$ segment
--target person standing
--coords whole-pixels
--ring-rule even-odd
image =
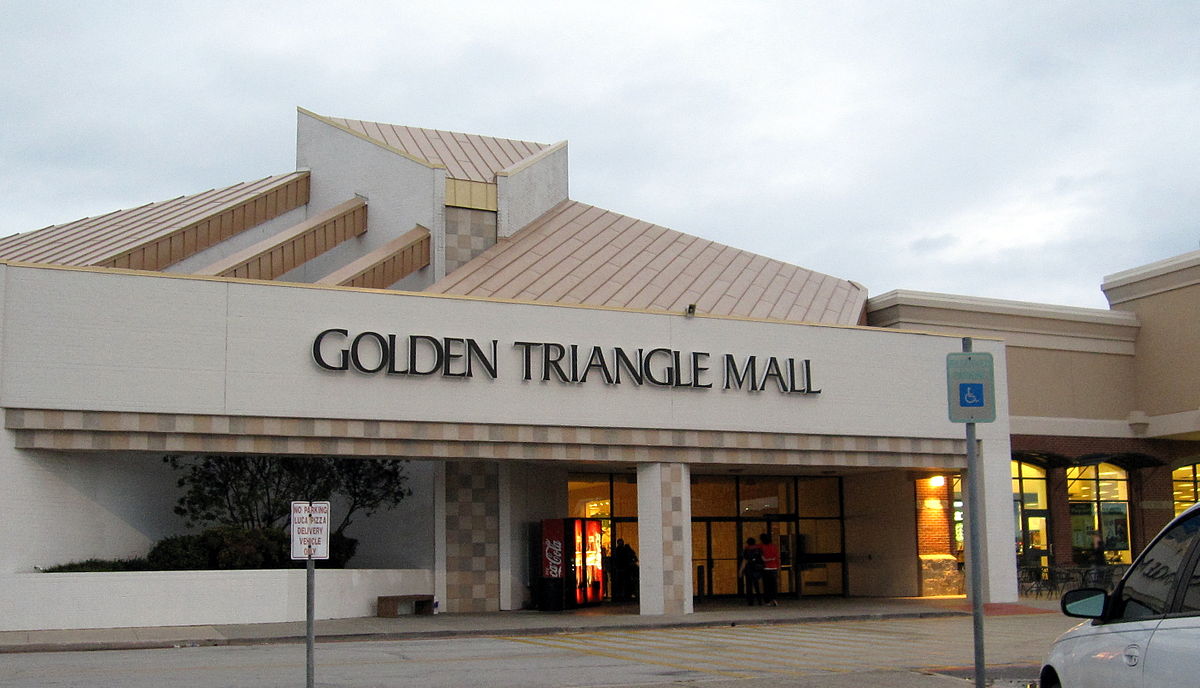
[[[763,594],[766,604],[772,606],[778,606],[777,599],[780,564],[780,555],[778,547],[772,541],[770,533],[763,533],[760,537],[760,546],[764,566],[763,573]]]
[[[622,539],[618,539],[617,544],[612,553],[614,586],[613,597],[614,601],[626,601],[633,598],[636,575],[637,558],[633,548]]]
[[[761,548],[757,543],[755,538],[748,538],[742,552],[741,563],[739,569],[739,575],[744,579],[745,591],[748,605],[752,606],[756,604],[762,605],[764,601],[762,584],[765,565]]]

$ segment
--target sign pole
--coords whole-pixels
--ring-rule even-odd
[[[314,646],[315,642],[315,560],[329,558],[331,504],[327,501],[292,501],[291,506],[290,532],[291,538],[291,559],[296,560],[306,560],[306,688],[314,688],[315,674]]]
[[[975,677],[976,688],[982,688],[986,685],[984,633],[984,612],[982,595],[983,575],[982,555],[980,543],[979,502],[981,498],[979,480],[980,468],[976,450],[976,432],[975,423],[967,423],[965,433],[967,445],[968,473],[968,497],[970,585],[972,601]]]
[[[315,641],[315,561],[310,555],[306,563],[306,688],[314,688],[315,672],[314,645]]]
[[[970,566],[967,570],[971,575],[971,624],[974,637],[974,675],[976,675],[976,688],[984,688],[988,674],[984,660],[983,619],[983,553],[979,545],[979,502],[980,496],[979,481],[982,477],[976,447],[976,430],[973,423],[966,423],[967,452],[967,546],[968,550],[967,561]],[[971,353],[972,345],[971,337],[962,337],[962,353]]]
[[[986,686],[983,621],[983,584],[984,579],[982,517],[983,470],[977,453],[976,424],[993,422],[996,417],[994,382],[994,363],[990,352],[973,353],[973,339],[965,336],[962,340],[962,353],[947,353],[947,396],[949,421],[965,423],[967,462],[967,566],[972,609],[975,663],[975,681],[977,688]]]

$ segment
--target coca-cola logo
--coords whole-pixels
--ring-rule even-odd
[[[561,540],[546,539],[544,543],[544,574],[546,577],[559,578],[563,577],[563,544]]]

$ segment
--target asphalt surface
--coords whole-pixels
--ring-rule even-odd
[[[430,638],[481,635],[545,634],[607,629],[673,628],[711,625],[805,623],[823,621],[970,616],[970,605],[962,596],[937,598],[809,598],[781,601],[778,607],[748,607],[734,600],[698,603],[694,614],[641,616],[636,604],[609,605],[562,612],[516,611],[475,614],[410,615],[393,618],[318,619],[315,625],[317,642]],[[138,649],[202,646],[237,645],[305,641],[305,622],[91,629],[55,629],[0,632],[0,653],[26,652]],[[1027,599],[1015,604],[987,605],[988,616],[1058,613],[1057,600]]]
[[[746,608],[736,605],[703,605],[698,613],[684,617],[641,617],[634,608],[602,608],[562,614],[516,613],[324,621],[316,651],[317,683],[321,687],[418,686],[425,688],[585,688],[763,688],[783,685],[832,687],[869,686],[948,688],[973,686],[971,619],[962,598],[941,600],[805,600],[775,608]],[[294,624],[76,631],[36,632],[21,645],[8,633],[9,653],[0,663],[0,685],[13,688],[86,687],[156,688],[166,683],[181,688],[272,688],[304,684],[305,649]],[[1044,600],[992,607],[985,621],[989,684],[994,688],[1024,688],[1036,677],[1038,665],[1054,637],[1072,624]]]

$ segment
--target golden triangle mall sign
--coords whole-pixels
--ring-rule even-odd
[[[714,355],[708,352],[679,350],[664,347],[635,349],[546,342],[514,341],[511,345],[522,379],[570,384],[641,385],[660,387],[710,389],[719,384],[721,389],[757,392],[773,389],[783,394],[811,396],[822,393],[814,384],[811,360],[792,357],[750,355],[740,359],[732,353]],[[317,334],[312,345],[312,359],[322,369],[335,372],[347,371],[394,376],[498,377],[503,373],[498,341],[365,331],[352,336],[346,328],[330,328]]]

